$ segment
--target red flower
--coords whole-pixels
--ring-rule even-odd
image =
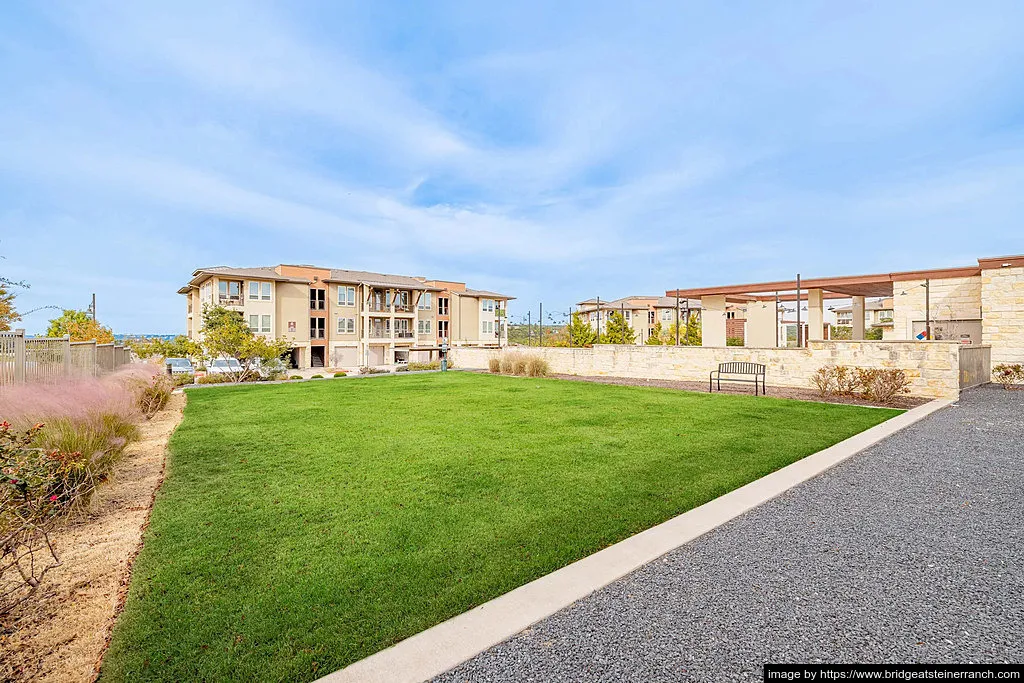
[[[53,502],[57,500],[59,496],[55,495],[51,495],[49,498],[50,501]]]

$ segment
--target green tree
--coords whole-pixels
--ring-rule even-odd
[[[652,329],[649,337],[645,342],[646,345],[663,345],[664,343],[662,337],[664,333],[660,320],[658,320]]]
[[[606,332],[602,340],[604,343],[615,344],[631,344],[635,343],[636,334],[621,312],[615,311],[610,314],[606,326]]]
[[[144,338],[128,340],[127,344],[137,356],[143,359],[152,357],[175,358],[187,358],[194,359],[202,356],[202,348],[198,343],[183,335],[178,335],[171,340],[167,340],[159,338]]]
[[[567,329],[568,336],[570,345],[574,347],[589,347],[598,341],[598,334],[591,326],[583,313],[577,312],[572,315],[572,319]]]
[[[14,302],[15,294],[7,289],[1,282],[0,284],[0,331],[9,331],[12,324],[20,320],[20,316],[16,311],[14,307]]]
[[[689,346],[700,346],[702,343],[702,331],[700,318],[699,314],[691,313],[684,329],[684,337],[680,342]]]
[[[232,358],[237,359],[242,369],[229,375],[233,381],[239,382],[254,378],[258,374],[260,367],[275,366],[283,355],[291,349],[291,342],[283,339],[273,340],[254,334],[244,320],[241,313],[229,310],[221,306],[206,307],[203,312],[203,338],[201,345],[203,355],[209,359]]]
[[[48,337],[61,337],[69,334],[71,341],[89,341],[94,340],[98,343],[110,343],[114,341],[114,336],[111,329],[103,326],[83,311],[68,309],[64,309],[62,315],[49,321],[49,326],[46,333]]]

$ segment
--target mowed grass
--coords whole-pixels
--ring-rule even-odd
[[[900,411],[717,394],[713,395],[567,381],[448,373],[190,391],[184,422],[172,437],[169,467],[102,672],[104,680],[310,681],[894,416]]]

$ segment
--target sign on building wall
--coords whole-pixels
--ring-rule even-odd
[[[296,322],[294,321],[289,321],[288,324],[288,332],[296,332]]]

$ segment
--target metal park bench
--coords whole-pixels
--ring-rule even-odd
[[[766,394],[765,382],[766,368],[764,364],[745,362],[728,362],[720,363],[717,370],[713,370],[709,375],[709,392],[713,391],[713,387],[717,381],[717,389],[721,391],[722,375],[741,375],[752,376],[754,379],[745,379],[733,377],[726,377],[725,382],[754,383],[755,387],[755,396],[758,395],[758,385],[760,380],[761,394]]]

